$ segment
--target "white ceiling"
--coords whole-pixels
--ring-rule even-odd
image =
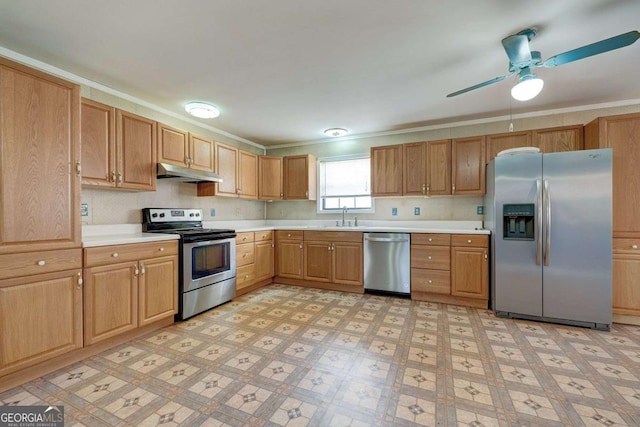
[[[513,114],[609,102],[640,99],[640,43],[552,69],[539,68],[535,72],[545,80],[544,91],[535,99],[525,103],[511,101],[509,92],[515,78],[449,99],[446,94],[507,73],[508,61],[500,40],[530,26],[539,29],[530,46],[542,52],[542,59],[625,32],[640,29],[640,1],[636,0],[303,0],[50,0],[0,0],[0,46],[184,115],[187,100],[211,101],[222,110],[219,118],[202,122],[265,146],[323,139],[323,129],[344,126],[356,135],[505,115],[512,107]]]

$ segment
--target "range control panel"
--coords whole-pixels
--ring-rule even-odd
[[[197,221],[202,221],[202,209],[169,209],[151,208],[148,215],[151,222]]]

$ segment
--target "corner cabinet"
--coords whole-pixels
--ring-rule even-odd
[[[0,253],[33,251],[62,248],[80,247],[80,102],[80,86],[0,58],[0,153]]]
[[[178,286],[178,241],[164,241],[158,242],[84,248],[84,275],[85,279],[84,302],[84,337],[85,345],[93,344],[174,315],[177,311]]]

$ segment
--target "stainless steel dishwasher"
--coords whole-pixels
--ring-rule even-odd
[[[364,285],[365,291],[403,295],[410,295],[410,233],[364,233]]]

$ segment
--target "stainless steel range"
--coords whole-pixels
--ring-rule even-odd
[[[236,274],[236,259],[235,230],[225,229],[204,229],[202,222],[202,209],[149,208],[142,209],[143,216],[142,229],[145,232],[180,234],[179,312],[177,318],[185,319],[229,301],[235,296]]]

